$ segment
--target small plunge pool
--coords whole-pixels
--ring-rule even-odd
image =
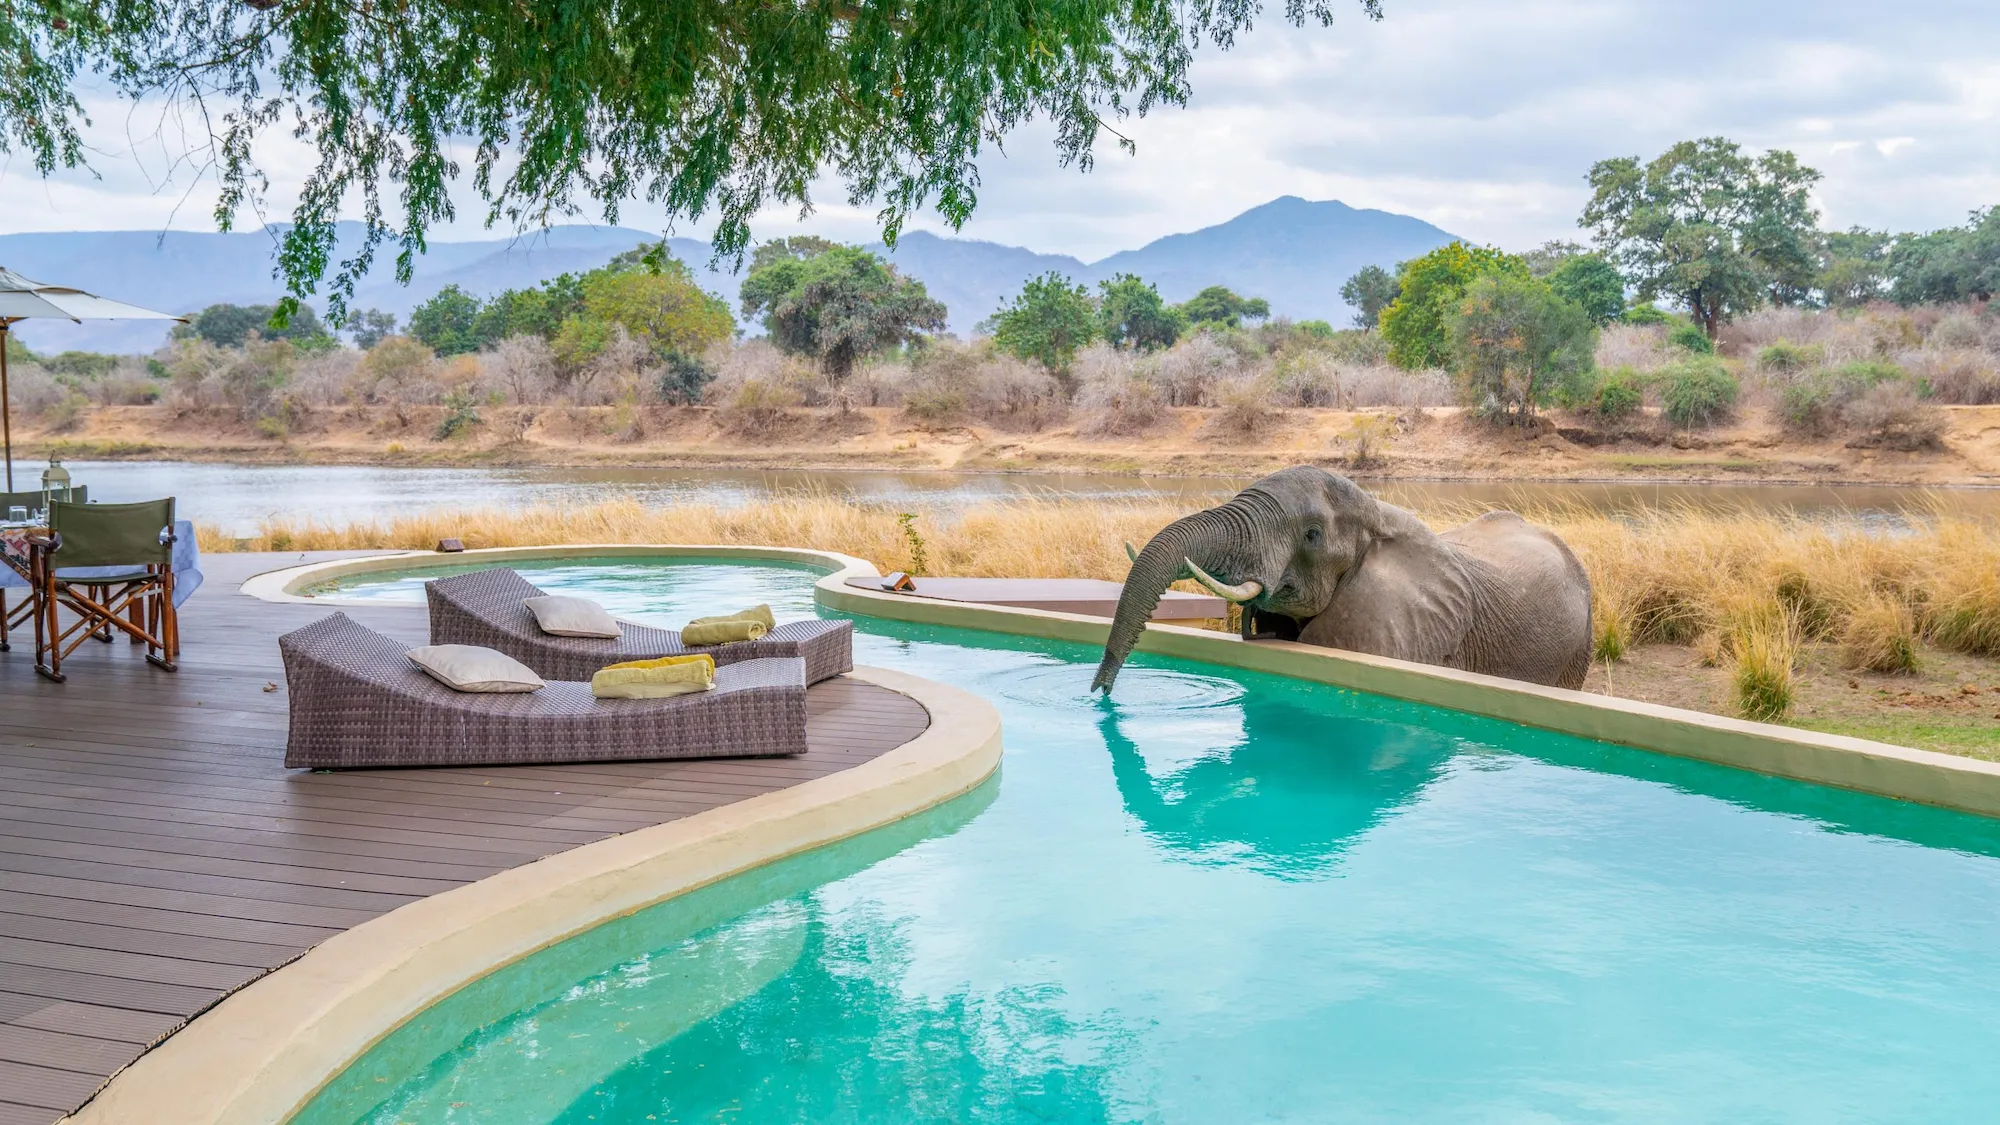
[[[904,670],[980,693],[1002,709],[1008,752],[999,778],[947,807],[609,923],[480,980],[391,1034],[294,1119],[302,1125],[1048,1123],[1951,1122],[1993,1120],[2000,1080],[2000,822],[1696,763],[1266,675],[1138,654],[1107,705],[1087,692],[1098,651],[1085,646],[857,618],[857,662]],[[621,614],[676,627],[697,614],[765,601],[784,619],[813,615],[812,570],[800,567],[622,559],[519,566],[539,586],[596,597]],[[340,596],[419,601],[427,572],[347,579]]]

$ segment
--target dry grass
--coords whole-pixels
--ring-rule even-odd
[[[1839,657],[1841,665],[1848,669],[1881,673],[1909,673],[1917,670],[1918,641],[1914,619],[1908,606],[1897,600],[1871,591],[1864,601],[1850,612],[1839,634]]]
[[[910,568],[913,550],[894,507],[864,505],[830,496],[798,495],[735,508],[691,505],[652,508],[627,499],[583,506],[428,511],[398,516],[387,521],[328,526],[293,520],[266,521],[258,535],[240,544],[212,528],[197,529],[202,551],[279,550],[429,549],[441,538],[460,538],[468,548],[595,543],[769,544],[832,550],[863,557],[885,570]],[[950,514],[919,513],[910,526],[922,541],[931,573],[969,576],[1088,577],[1122,580],[1129,565],[1122,546],[1125,539],[1140,544],[1186,509],[1167,501],[1112,503],[1053,499],[975,506]]]
[[[1718,661],[1734,657],[1742,622],[1781,613],[1803,641],[1838,640],[1872,668],[1894,657],[1873,655],[1910,637],[1975,655],[2000,656],[2000,526],[1936,514],[1907,534],[1873,535],[1781,516],[1666,510],[1625,518],[1574,509],[1527,509],[1522,514],[1555,529],[1575,551],[1592,577],[1598,618],[1597,657],[1614,659],[1631,646],[1650,643],[1706,644]],[[857,504],[836,496],[800,494],[737,508],[702,506],[649,507],[629,500],[584,506],[423,512],[341,527],[275,520],[242,546],[249,550],[420,549],[452,536],[472,547],[630,542],[792,545],[840,551],[865,558],[886,570],[908,568],[912,551],[895,508]],[[1122,542],[1141,543],[1192,506],[1169,500],[1102,501],[1053,496],[920,514],[913,522],[934,573],[973,576],[1122,578],[1127,568]],[[1476,513],[1468,508],[1424,512],[1437,527],[1451,526]],[[203,527],[200,546],[206,551],[237,550],[237,542]]]

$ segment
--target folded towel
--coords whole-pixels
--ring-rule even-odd
[[[776,627],[774,617],[769,605],[761,604],[751,608],[728,614],[696,618],[690,623],[695,624],[704,624],[728,621],[747,620],[759,622],[768,630]]]
[[[768,605],[760,605],[753,608],[726,615],[697,618],[681,631],[682,642],[687,645],[704,646],[760,639],[776,625]]]
[[[599,698],[659,698],[710,690],[714,687],[714,660],[706,655],[688,655],[614,664],[598,670],[591,679],[592,694]]]

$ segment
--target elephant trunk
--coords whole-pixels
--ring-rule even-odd
[[[1134,559],[1122,590],[1100,666],[1093,680],[1093,689],[1108,693],[1168,586],[1177,579],[1190,576],[1190,564],[1212,571],[1234,572],[1243,547],[1252,542],[1243,513],[1235,502],[1189,514],[1160,531]]]

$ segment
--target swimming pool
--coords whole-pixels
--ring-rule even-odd
[[[2000,1088],[1990,1063],[2000,1045],[2000,823],[1669,758],[1315,685],[1140,654],[1107,705],[1086,692],[1097,651],[1084,646],[857,619],[856,659],[958,685],[995,701],[1006,724],[1007,758],[997,782],[928,815],[601,926],[464,989],[380,1044],[298,1117],[301,1122],[524,1122],[1953,1121],[1985,1118]],[[595,595],[621,614],[669,623],[742,602],[769,601],[781,618],[812,614],[810,569],[619,562],[521,566],[539,586]],[[368,575],[341,583],[342,597],[419,598],[412,579]]]

